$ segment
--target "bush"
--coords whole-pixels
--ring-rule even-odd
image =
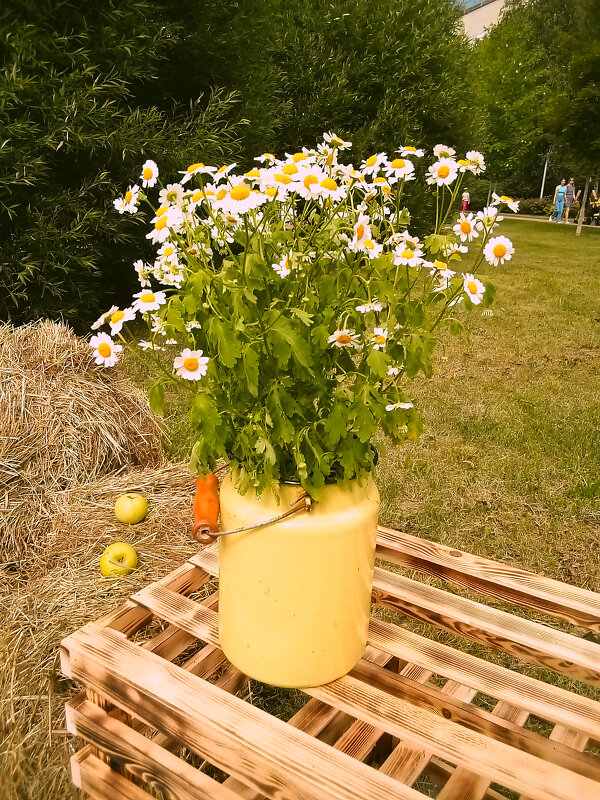
[[[519,200],[519,213],[538,216],[549,216],[554,208],[554,204],[552,202],[552,196],[546,196],[542,198],[524,198]]]
[[[126,4],[91,5],[81,0],[61,4],[49,0],[7,0],[0,15],[0,123],[3,131],[0,158],[0,211],[6,219],[0,227],[0,319],[21,322],[42,317],[65,317],[80,325],[90,320],[90,309],[106,305],[107,300],[130,295],[129,267],[134,258],[131,233],[111,205],[117,186],[130,174],[137,174],[147,156],[173,166],[197,160],[199,152],[216,161],[230,154],[235,142],[231,128],[223,122],[231,104],[231,98],[210,98],[183,108],[169,104],[168,86],[153,90],[153,76],[179,46],[185,33],[173,24],[160,3],[132,0]]]

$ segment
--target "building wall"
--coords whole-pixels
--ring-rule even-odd
[[[468,10],[463,17],[463,22],[467,36],[472,39],[481,37],[485,32],[486,29],[494,25],[497,21],[504,4],[504,0],[466,0],[465,4]],[[470,6],[475,6],[472,10]]]

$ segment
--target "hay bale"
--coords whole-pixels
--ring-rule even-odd
[[[64,324],[46,321],[18,327],[0,324],[0,563],[19,563],[33,551],[43,550],[45,543],[44,523],[52,514],[53,494],[131,465],[159,465],[165,462],[161,441],[163,431],[159,420],[151,411],[146,397],[118,369],[104,370],[93,363],[91,348]]]
[[[69,756],[83,744],[75,741],[65,731],[64,704],[77,687],[59,676],[57,654],[60,641],[78,628],[108,612],[144,586],[168,573],[197,551],[198,545],[187,536],[192,524],[193,479],[186,464],[169,464],[158,468],[133,469],[115,476],[104,477],[57,494],[46,553],[32,565],[27,581],[17,573],[0,573],[0,701],[0,800],[75,800],[81,796],[70,783]],[[118,540],[129,541],[139,553],[139,568],[128,577],[103,579],[99,571],[99,558],[107,544]],[[114,497],[130,489],[142,491],[149,498],[150,514],[141,524],[130,526],[116,522],[113,511]]]

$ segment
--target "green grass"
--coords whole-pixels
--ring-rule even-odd
[[[502,231],[514,240],[517,251],[512,261],[500,268],[487,270],[498,288],[492,316],[485,316],[477,309],[466,317],[470,341],[445,336],[440,344],[437,372],[432,380],[417,379],[406,389],[423,414],[425,431],[419,442],[395,449],[382,442],[378,480],[383,497],[382,521],[420,535],[495,559],[508,561],[592,589],[600,589],[600,552],[596,546],[600,519],[600,270],[600,231],[586,228],[578,238],[573,227],[507,220]]]

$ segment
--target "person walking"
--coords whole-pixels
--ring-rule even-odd
[[[580,193],[576,191],[575,183],[574,182],[574,178],[571,178],[566,186],[564,205],[565,224],[569,224],[569,214],[572,204],[578,200]]]
[[[470,194],[468,188],[465,188],[465,189],[462,194],[462,211],[463,215],[468,209],[468,207],[470,203]]]
[[[560,184],[556,186],[554,198],[554,209],[549,218],[550,223],[556,216],[556,222],[560,224],[563,212],[566,190],[566,180],[562,179]]]

